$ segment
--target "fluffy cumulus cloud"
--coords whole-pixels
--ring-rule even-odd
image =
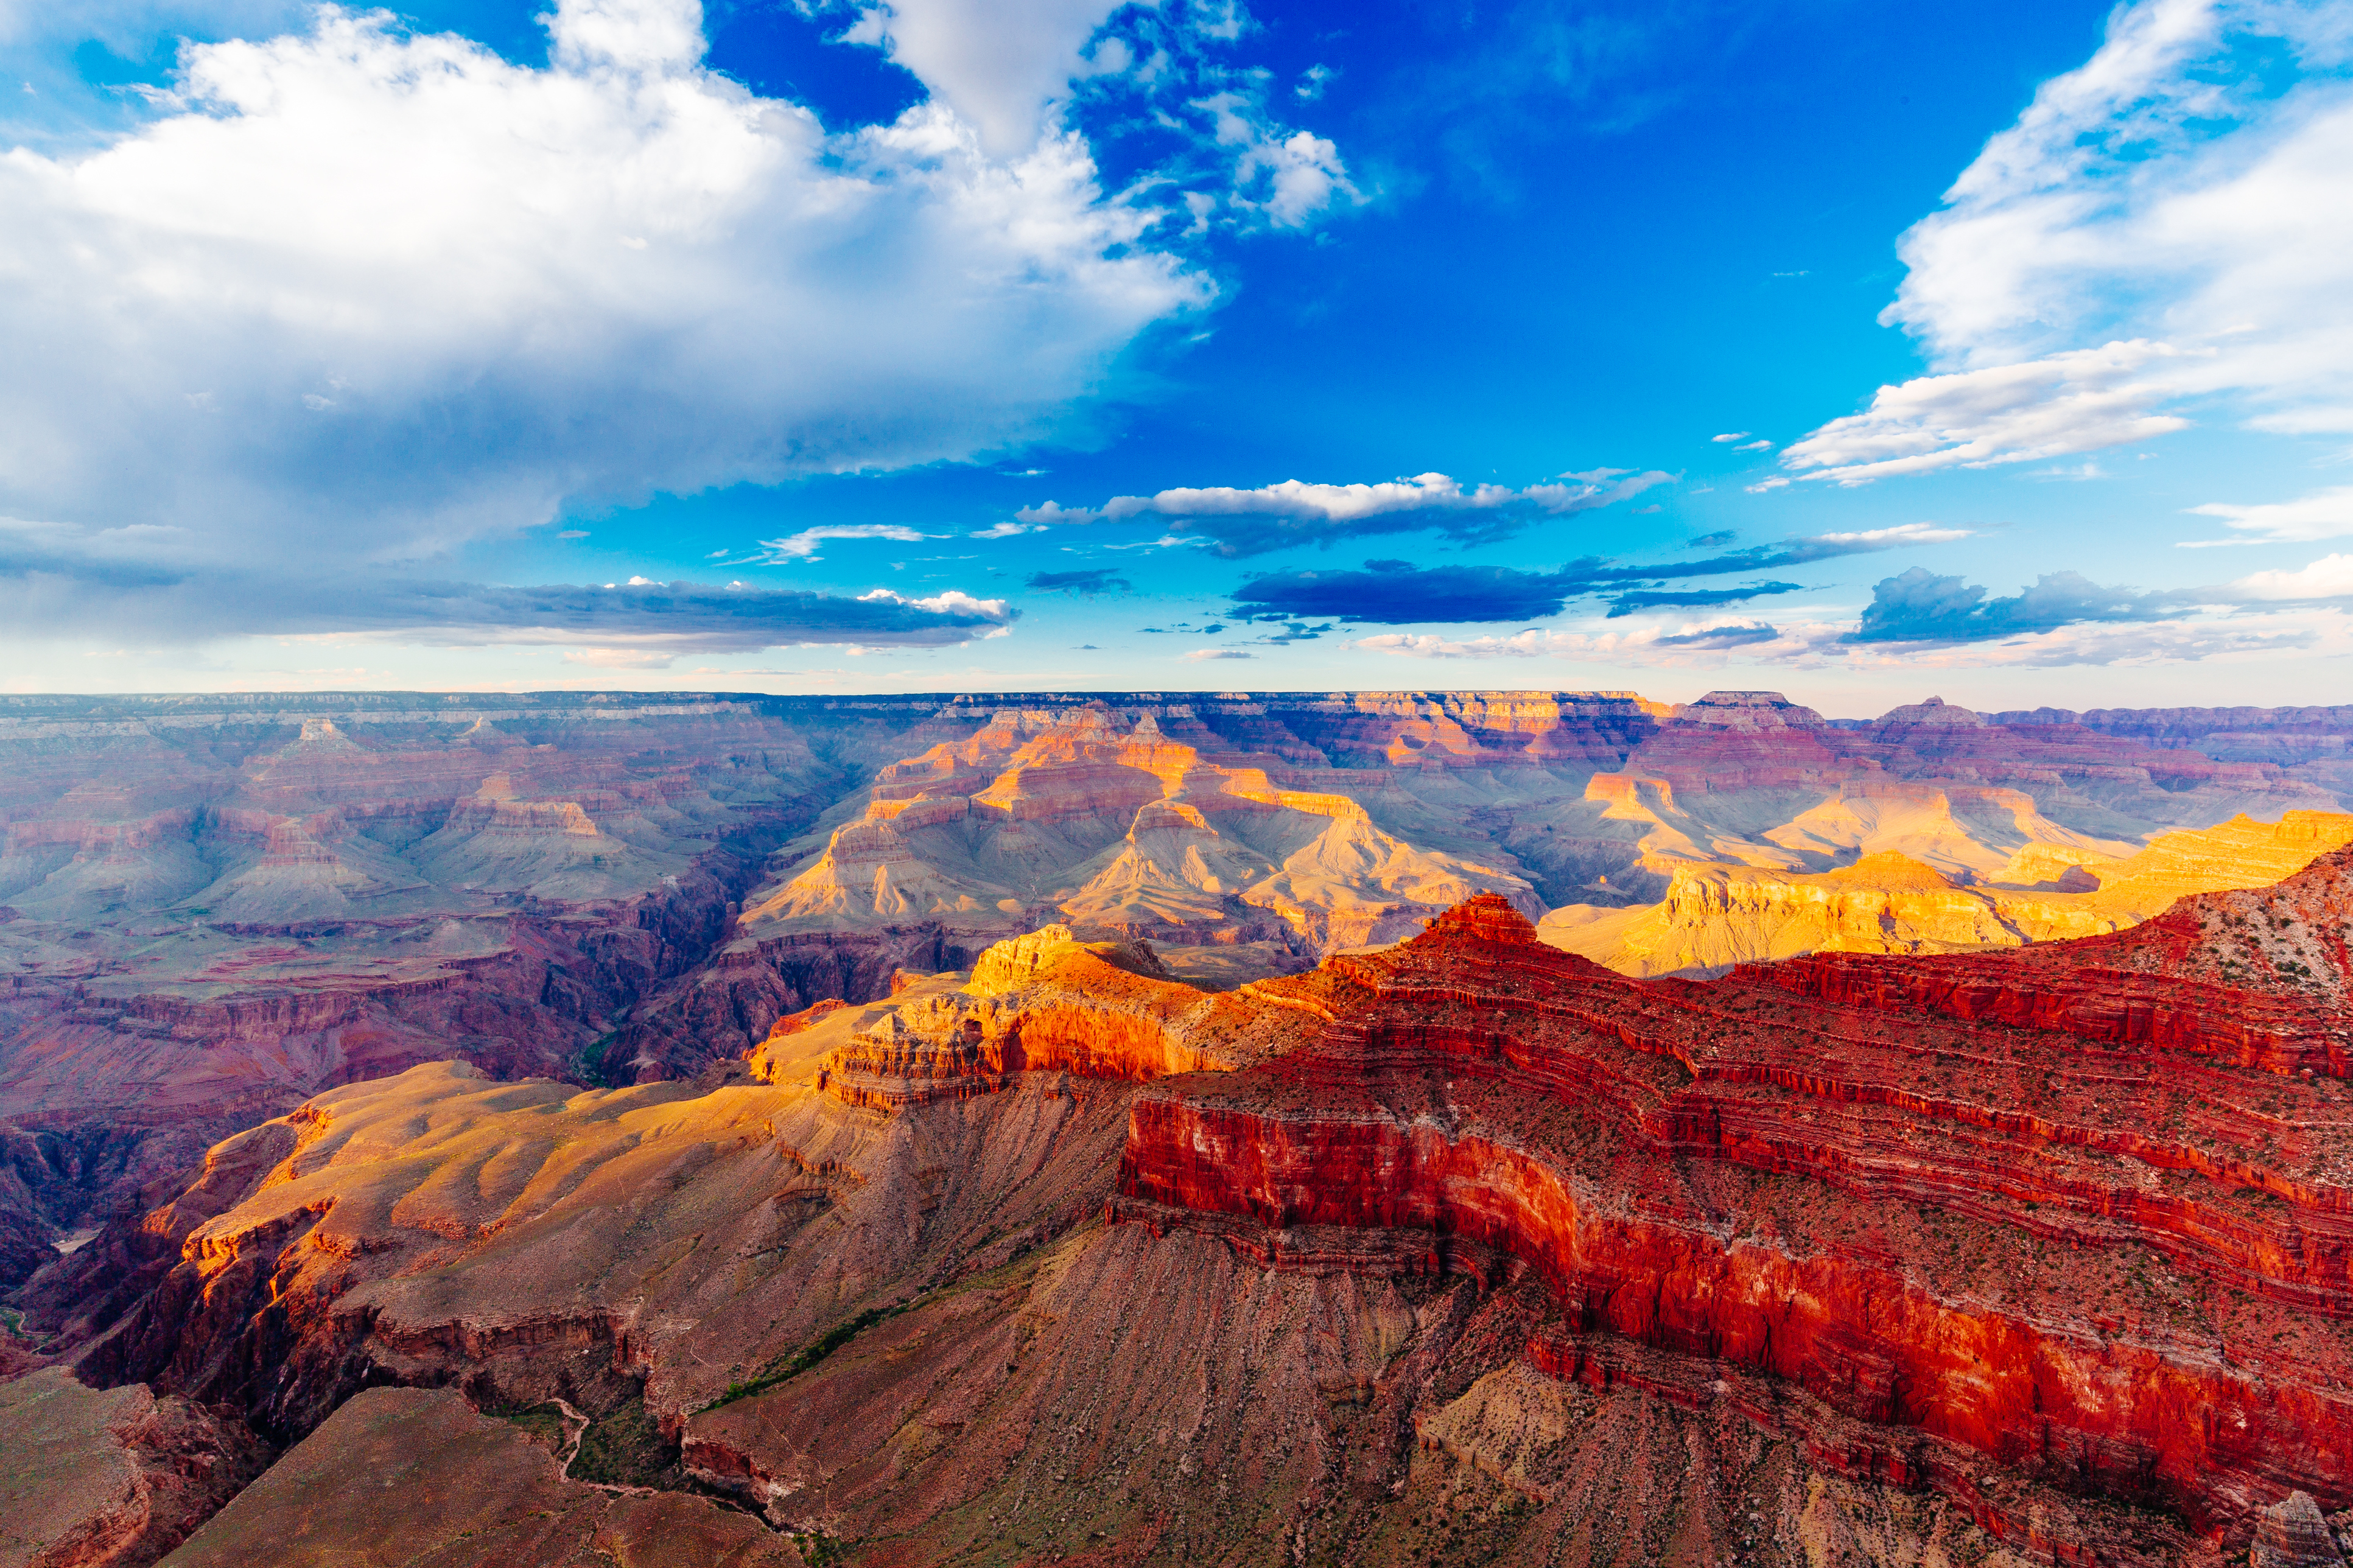
[[[2335,552],[2295,570],[2274,570],[2256,573],[2237,581],[2223,591],[2232,599],[2242,601],[2342,601],[2353,604],[2353,556]]]
[[[1866,412],[1833,421],[1784,450],[1785,466],[1852,486],[1885,477],[1957,466],[1978,468],[2050,458],[2168,434],[2187,426],[2186,418],[2148,411],[2168,393],[2162,378],[2148,368],[2179,361],[2179,351],[2162,343],[2135,340],[2020,363],[1920,378],[1880,389]]]
[[[844,35],[849,41],[876,44],[928,86],[932,93],[974,130],[984,151],[998,158],[1017,157],[1033,145],[1055,101],[1067,98],[1071,79],[1085,69],[1084,47],[1115,7],[1116,0],[913,0],[857,6],[857,23]]]
[[[401,34],[385,15],[322,8],[309,33],[191,48],[174,112],[88,156],[56,161],[19,150],[0,164],[0,325],[16,363],[0,388],[0,487],[19,514],[186,524],[234,507],[253,531],[313,536],[322,518],[373,559],[429,554],[475,532],[543,520],[567,495],[617,495],[960,456],[1045,429],[1147,323],[1207,300],[1207,285],[1172,257],[1137,245],[1139,220],[1103,198],[1083,142],[1050,135],[1010,163],[987,156],[971,129],[938,103],[851,137],[828,139],[811,115],[704,70],[695,0],[563,0],[550,17],[551,65],[520,68],[460,37]]]
[[[1240,557],[1310,542],[1327,544],[1347,539],[1431,529],[1469,543],[1509,537],[1539,518],[1567,516],[1611,505],[1673,478],[1665,472],[1605,468],[1564,474],[1552,480],[1518,489],[1491,484],[1467,486],[1438,472],[1386,481],[1335,484],[1287,480],[1253,489],[1227,487],[1172,488],[1149,496],[1120,496],[1095,507],[1065,507],[1050,500],[1016,514],[1024,524],[1045,525],[1176,518],[1222,556]]]
[[[1945,205],[1904,236],[1907,277],[1883,319],[1916,334],[1939,374],[1881,390],[1865,413],[1832,423],[1783,451],[1790,470],[1846,484],[1945,467],[2027,461],[2147,439],[2181,426],[2201,399],[2259,428],[2353,434],[2353,29],[2335,0],[2137,0],[2113,14],[2104,45],[2083,68],[2048,81],[2016,123],[1991,140],[1947,193]]]
[[[544,67],[520,66],[462,37],[407,32],[388,13],[321,5],[273,36],[285,7],[254,6],[254,38],[185,47],[173,88],[133,129],[68,153],[18,149],[0,160],[0,513],[40,521],[41,547],[26,554],[27,530],[0,530],[0,621],[33,626],[35,602],[103,604],[140,530],[163,576],[216,581],[222,629],[249,618],[232,600],[262,576],[323,584],[337,566],[440,574],[464,546],[548,521],[568,501],[628,501],[656,492],[965,458],[1057,430],[1141,332],[1210,304],[1216,293],[1163,210],[1112,188],[1067,107],[1082,85],[1123,63],[1087,47],[1112,8],[1104,0],[902,0],[844,20],[921,78],[930,96],[892,123],[829,135],[810,112],[707,70],[698,0],[556,0]],[[765,545],[766,560],[815,560],[822,528]],[[1307,195],[1275,198],[1264,223],[1304,221]],[[1238,200],[1264,182],[1224,148]],[[1171,180],[1127,170],[1158,194]]]

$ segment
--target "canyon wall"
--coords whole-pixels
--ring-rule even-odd
[[[2115,936],[1945,960],[1836,954],[1745,969],[1715,985],[1632,982],[1546,946],[1505,899],[1473,898],[1406,944],[1212,994],[1173,980],[1148,943],[1045,930],[990,949],[968,972],[896,975],[891,995],[780,1018],[739,1065],[610,1091],[492,1080],[461,1064],[337,1089],[216,1149],[202,1179],[142,1223],[171,1268],[109,1321],[52,1311],[33,1326],[87,1378],[226,1405],[319,1473],[383,1440],[328,1416],[371,1384],[455,1388],[485,1412],[567,1405],[584,1423],[649,1422],[679,1486],[717,1489],[788,1534],[926,1563],[1006,1540],[1059,1556],[1112,1541],[1150,1557],[1359,1550],[1421,1557],[1607,1539],[1637,1559],[1813,1561],[1833,1542],[1854,1562],[2216,1563],[2301,1491],[2329,1510],[2353,1501],[2340,1325],[2353,1311],[2353,1212],[2338,1176],[2350,854],[2337,851],[2277,888],[2208,895]],[[230,1539],[248,1539],[297,1503],[258,1489]]]
[[[2278,889],[2187,900],[2155,928],[2012,954],[1908,961],[1839,954],[1743,969],[1717,986],[1639,985],[1549,949],[1500,900],[1478,900],[1390,953],[1335,961],[1366,993],[1310,1049],[1240,1074],[1149,1089],[1136,1101],[1114,1213],[1158,1227],[1198,1226],[1271,1264],[1535,1276],[1559,1310],[1558,1338],[1535,1364],[1604,1376],[1620,1342],[1699,1368],[1670,1380],[1705,1388],[1717,1367],[1807,1394],[1835,1415],[1851,1472],[1938,1488],[2013,1539],[2029,1528],[1981,1496],[1976,1472],[1989,1463],[2056,1487],[2166,1508],[2220,1540],[2293,1489],[2340,1510],[2353,1500],[2338,1323],[2353,1312],[2353,1204],[2338,1169],[2348,1070],[2342,948],[2350,856],[2337,851]],[[2223,927],[2234,910],[2255,910],[2274,958],[2260,976],[2232,958],[2130,964]]]
[[[2352,1504],[2337,1329],[2353,1300],[2340,1163],[2348,910],[2333,764],[2155,721],[1976,714],[1933,701],[1838,724],[1769,693],[1721,692],[1673,709],[1625,694],[1392,692],[841,699],[375,696],[0,701],[0,1208],[26,1332],[6,1355],[216,1412],[227,1442],[290,1444],[287,1470],[185,1550],[233,1557],[275,1531],[383,1524],[332,1482],[428,1432],[476,1454],[607,1556],[654,1526],[563,1470],[580,1453],[642,1449],[647,1515],[725,1551],[941,1562],[1010,1542],[1022,1555],[1685,1560],[2217,1563],[2306,1493],[2326,1510]],[[1664,891],[1716,984],[1637,983],[1535,941],[1536,918],[1639,921]]]

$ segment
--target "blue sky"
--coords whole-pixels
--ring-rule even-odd
[[[1401,687],[1781,689],[1836,713],[1869,713],[1932,692],[1983,707],[2353,700],[2353,5],[2149,0],[2135,5],[1104,5],[1103,0],[685,1],[430,5],[397,15],[250,0],[45,6],[0,0],[8,156],[0,169],[0,683],[20,689],[558,685],[789,690]]]

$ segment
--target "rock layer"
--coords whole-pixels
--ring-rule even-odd
[[[167,1553],[264,1468],[269,1452],[248,1430],[181,1397],[155,1397],[142,1385],[93,1391],[59,1368],[50,1368],[0,1384],[0,1432],[6,1433],[7,1462],[0,1467],[0,1562],[16,1568],[142,1568]]]
[[[1989,882],[1943,870],[1893,850],[1869,855],[1834,871],[1812,874],[1694,863],[1676,866],[1664,900],[1652,906],[1572,906],[1548,912],[1538,928],[1546,942],[1638,978],[1671,973],[1703,979],[1741,963],[1823,951],[1924,954],[2010,947],[2091,936],[2127,928],[2192,894],[2264,886],[2295,873],[2318,855],[2353,842],[2353,815],[2290,811],[2275,824],[2239,816],[2210,829],[2161,834],[2147,849],[2124,858],[2050,841],[2022,847]]]
[[[28,1127],[5,1152],[26,1191],[73,1166],[149,1193],[22,1296],[38,1346],[89,1378],[224,1405],[309,1458],[242,1513],[220,1556],[375,1505],[327,1481],[429,1434],[487,1476],[522,1477],[503,1432],[470,1414],[563,1401],[587,1422],[644,1427],[674,1463],[659,1484],[719,1489],[775,1544],[902,1564],[993,1556],[1182,1560],[2049,1561],[2214,1563],[2295,1489],[2339,1507],[2348,1226],[2342,1194],[2346,867],[2334,856],[2276,889],[2209,895],[2114,936],[1945,959],[1841,953],[1743,970],[1715,986],[1628,982],[1530,941],[1530,895],[1731,861],[1799,886],[1899,852],[1950,890],[2104,879],[2152,830],[2335,804],[2307,771],[2143,748],[2077,725],[1999,726],[1938,703],[1834,725],[1767,694],[1720,693],[1672,712],[1621,696],[1405,694],[692,703],[670,749],[629,718],[562,720],[612,742],[399,732],[343,710],[284,723],[223,762],[254,792],[310,791],[309,805],[188,832],[247,834],[250,857],[205,868],[213,899],[428,902],[508,865],[523,899],[421,939],[420,964],[365,984],[438,983],[439,1028],[473,1058],[343,1083],[216,1144],[194,1181],[148,1180],[105,1141]],[[86,889],[180,887],[163,802],[66,790],[23,841],[54,902],[20,953],[71,937]],[[93,970],[72,1007],[141,1021],[164,1004],[251,1009],[373,951],[342,924],[212,921],[202,994]],[[353,829],[398,769],[429,770],[459,742],[496,753],[429,831]],[[536,1535],[494,1507],[483,1540],[629,1558],[606,1525],[629,1510],[559,1487],[541,1509],[583,1527]],[[1518,901],[1476,900],[1408,943],[1274,979],[1266,960],[1410,932],[1472,883],[1485,866]],[[563,1019],[565,1083],[476,1047],[533,1007]],[[873,911],[762,912],[839,843],[828,885]],[[750,816],[812,813],[753,889]],[[634,813],[659,827],[616,871],[575,855]],[[675,1489],[646,1517],[698,1535]],[[450,1390],[410,1409],[364,1389]],[[490,729],[556,723],[526,703]],[[298,1015],[251,1011],[257,1042]]]
[[[1980,1464],[2179,1510],[2200,1528],[2225,1532],[2291,1487],[2341,1507],[2353,1494],[2342,1455],[2353,1430],[2334,1321],[2353,1312],[2342,1015],[2300,983],[2250,994],[2141,971],[2139,997],[2102,1012],[2071,1001],[2108,983],[2094,942],[1971,960],[1822,958],[1747,971],[1717,987],[1641,986],[1543,946],[1507,906],[1479,900],[1390,953],[1334,962],[1360,988],[1314,1048],[1241,1074],[1146,1089],[1134,1109],[1116,1212],[1160,1226],[1201,1224],[1271,1262],[1476,1271],[1530,1268],[1557,1303],[1571,1344],[1620,1342],[1768,1377],[1849,1419],[1853,1472],[1953,1490]],[[2353,861],[2329,856],[2264,900],[2275,910],[2340,903]],[[1884,976],[1863,1001],[1818,976]],[[1554,1349],[1537,1361],[1575,1373],[1587,1352]],[[2103,940],[2156,947],[2172,929]]]

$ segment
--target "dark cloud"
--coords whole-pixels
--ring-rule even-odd
[[[1319,626],[1311,626],[1300,621],[1284,622],[1281,631],[1252,639],[1256,643],[1281,646],[1320,638],[1335,630],[1335,624],[1329,623]],[[1277,621],[1282,617],[1262,616],[1261,620]]]
[[[2180,595],[2104,587],[2073,572],[2049,573],[2014,596],[1989,599],[1988,588],[1916,567],[1879,582],[1855,631],[1843,640],[1857,643],[1889,642],[1964,643],[2031,634],[2084,623],[2135,623],[2174,619],[2186,613]]]
[[[1026,586],[1033,590],[1093,596],[1107,592],[1133,593],[1133,583],[1109,568],[1034,573],[1026,577]]]
[[[855,598],[808,591],[696,584],[501,585],[358,573],[331,577],[300,577],[126,562],[38,560],[0,546],[0,623],[34,635],[84,634],[103,624],[106,637],[153,644],[186,643],[242,635],[376,635],[427,645],[543,644],[637,644],[685,651],[744,651],[807,644],[934,647],[959,644],[999,631],[1018,616],[1001,600],[976,598],[955,591],[915,597],[881,589]]]
[[[1773,581],[1732,590],[1674,590],[1663,585],[1676,579],[1750,573],[1958,537],[1956,531],[1910,525],[1867,532],[1799,537],[1687,562],[1619,565],[1600,557],[1584,557],[1549,571],[1452,565],[1427,567],[1398,560],[1368,561],[1360,571],[1268,573],[1247,580],[1234,591],[1238,619],[1279,620],[1314,616],[1383,625],[1536,620],[1558,614],[1571,599],[1607,595],[1614,616],[1652,608],[1719,605],[1799,589],[1799,584]]]
[[[1610,598],[1608,618],[1617,618],[1641,611],[1670,607],[1704,607],[1740,602],[1755,597],[1802,590],[1802,585],[1795,583],[1770,582],[1733,588],[1715,589],[1684,589],[1630,592]]]
[[[1781,635],[1778,628],[1764,623],[1752,623],[1661,637],[1655,639],[1655,646],[1703,650],[1727,649],[1774,640]]]
[[[1609,595],[1613,616],[1652,608],[1716,605],[1798,590],[1799,584],[1775,582],[1726,590],[1671,590],[1663,585],[1676,579],[1756,572],[1954,537],[1952,532],[1915,526],[1862,533],[1799,537],[1681,563],[1619,565],[1600,557],[1584,557],[1549,571],[1449,565],[1425,568],[1401,560],[1376,560],[1357,571],[1276,573],[1248,579],[1235,590],[1238,618],[1277,619],[1324,616],[1362,623],[1388,625],[1542,619],[1559,613],[1572,598]]]
[[[1241,612],[1267,618],[1331,617],[1353,622],[1390,625],[1431,622],[1469,622],[1535,619],[1556,614],[1576,589],[1558,573],[1530,573],[1504,567],[1444,566],[1420,569],[1404,561],[1374,561],[1359,571],[1272,573],[1247,581],[1234,591]]]
[[[1736,536],[1734,531],[1720,531],[1695,537],[1687,542],[1685,548],[1697,549],[1714,548],[1731,542]]]

